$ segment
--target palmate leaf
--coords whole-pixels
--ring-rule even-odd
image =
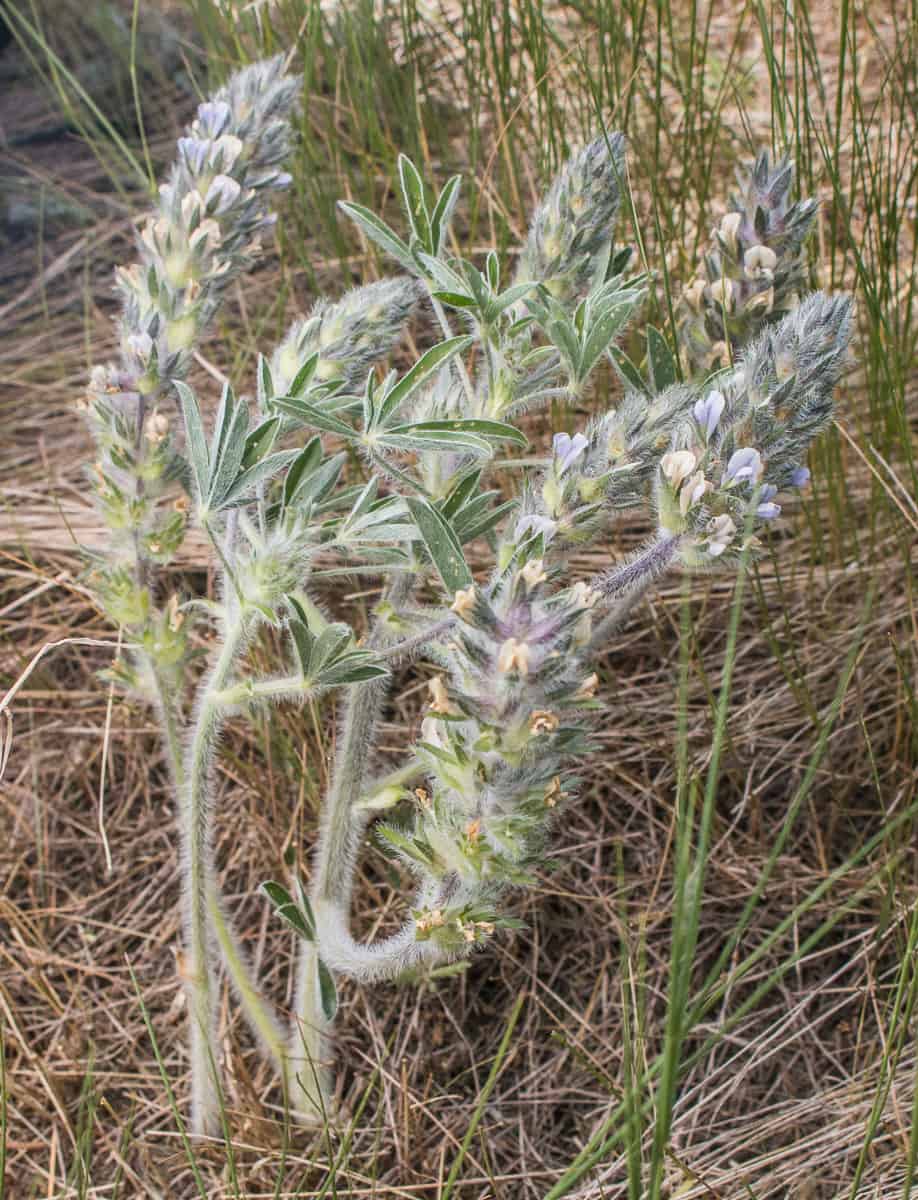
[[[446,233],[449,228],[461,185],[461,175],[455,175],[446,183],[439,196],[430,219],[432,252],[435,256],[441,252]]]
[[[492,452],[491,441],[508,441],[523,448],[529,443],[523,433],[515,427],[501,422],[481,419],[457,419],[428,421],[391,427],[376,438],[378,444],[409,452],[436,451],[459,453],[467,451],[481,457],[489,457]]]
[[[473,582],[471,573],[465,561],[460,542],[452,528],[441,512],[426,500],[419,497],[407,497],[406,502],[422,541],[449,595],[467,587]]]
[[[423,181],[412,161],[405,154],[400,154],[398,160],[398,170],[404,204],[414,237],[423,249],[429,252],[433,252],[430,216],[427,206]]]
[[[356,439],[357,433],[353,428],[321,408],[303,399],[288,396],[275,399],[272,403],[273,407],[288,416],[292,417],[302,424],[333,433],[351,442]]]
[[[174,385],[180,397],[186,434],[187,452],[198,497],[200,502],[207,495],[210,472],[210,460],[199,407],[193,392],[188,385],[177,380]]]
[[[359,226],[369,238],[397,260],[412,273],[416,273],[417,267],[408,245],[387,225],[370,210],[361,205],[339,200],[338,207]]]
[[[650,325],[647,330],[647,359],[648,371],[655,395],[660,394],[677,381],[678,373],[676,361],[668,343],[662,333]]]
[[[455,355],[463,352],[470,347],[474,339],[468,336],[458,336],[440,343],[427,351],[395,385],[386,390],[375,412],[374,425],[384,425],[390,416],[438,370]]]
[[[311,908],[301,908],[293,899],[283,885],[275,881],[267,881],[261,884],[261,890],[268,899],[278,916],[301,937],[310,942],[314,942],[316,937],[315,923]]]
[[[297,457],[298,451],[288,450],[269,455],[243,471],[238,475],[214,507],[228,507],[240,501],[259,484],[265,482],[280,472]]]

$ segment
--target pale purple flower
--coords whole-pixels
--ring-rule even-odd
[[[553,536],[557,528],[557,523],[549,517],[533,513],[521,515],[515,529],[515,536],[518,541],[525,537],[542,534],[546,541]]]
[[[723,393],[718,390],[712,390],[706,398],[697,400],[693,408],[693,414],[700,427],[705,431],[706,438],[710,439],[716,429],[724,409],[726,401]]]
[[[781,511],[781,506],[773,502],[773,498],[777,493],[777,486],[770,484],[764,484],[760,490],[759,497],[759,502],[756,509],[756,515],[763,520],[771,520],[777,517]]]
[[[756,484],[761,477],[763,469],[762,459],[757,449],[751,448],[742,448],[735,451],[728,462],[723,478],[723,483],[738,483],[746,481]]]
[[[141,362],[145,362],[149,360],[152,354],[153,344],[151,337],[146,332],[141,332],[128,337],[126,341],[126,348],[138,358]]]
[[[192,174],[196,175],[202,172],[207,161],[213,144],[210,140],[206,140],[194,137],[183,137],[178,140],[178,148],[185,160]]]
[[[811,477],[811,472],[806,466],[800,466],[795,469],[791,477],[791,485],[797,488],[802,488],[808,485]]]
[[[218,137],[225,129],[229,123],[231,116],[230,105],[223,101],[210,101],[199,105],[197,112],[197,125],[202,133],[212,138]]]
[[[208,189],[205,199],[205,204],[209,212],[222,214],[235,203],[241,192],[241,185],[229,176],[219,173],[213,180]]]
[[[582,434],[576,433],[573,438],[568,434],[563,432],[555,435],[552,442],[558,475],[563,475],[568,468],[580,457],[589,445],[588,439]]]

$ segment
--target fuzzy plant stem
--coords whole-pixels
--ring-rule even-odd
[[[605,616],[596,624],[588,646],[588,653],[600,652],[630,613],[660,576],[670,568],[679,549],[681,536],[673,534],[660,534],[646,549],[622,565],[594,579],[592,586],[613,602]]]
[[[330,791],[323,805],[310,894],[315,914],[332,914],[347,930],[354,870],[368,816],[355,807],[366,777],[369,749],[387,693],[386,680],[372,680],[354,686],[349,690]],[[288,1047],[292,1075],[297,1083],[293,1100],[300,1119],[324,1119],[329,1110],[331,1095],[331,1028],[320,1003],[315,945],[304,940],[301,944],[296,980],[294,1015]],[[385,598],[397,612],[406,602],[414,586],[414,577],[408,574],[396,577]],[[383,649],[388,639],[378,619],[367,642],[371,647]]]
[[[206,915],[217,944],[223,964],[249,1024],[281,1074],[285,1090],[288,1086],[285,1038],[283,1030],[270,1005],[259,992],[244,950],[227,918],[211,869],[209,885],[206,890]],[[148,665],[170,773],[176,793],[185,797],[185,769],[182,751],[182,737],[175,699],[155,664],[149,659]],[[211,685],[211,696],[216,699],[217,691]]]
[[[220,714],[212,693],[225,686],[244,640],[242,623],[227,623],[219,656],[201,685],[193,729],[181,781],[183,860],[183,915],[188,959],[185,970],[191,1030],[192,1129],[199,1134],[215,1134],[219,1126],[219,1105],[217,1081],[215,985],[208,914],[208,895],[215,886],[210,811],[210,773]]]
[[[190,742],[178,781],[182,802],[183,872],[183,909],[188,957],[186,976],[191,1027],[192,1127],[197,1133],[214,1133],[219,1117],[216,1060],[215,972],[211,951],[214,938],[249,1022],[279,1067],[287,1084],[283,1033],[270,1008],[256,988],[243,951],[221,906],[214,865],[211,826],[211,765],[224,711],[217,698],[229,680],[249,632],[238,611],[226,620],[219,656],[201,685]]]

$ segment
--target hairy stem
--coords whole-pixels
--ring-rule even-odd
[[[594,579],[590,585],[609,599],[619,601],[634,593],[642,595],[671,564],[680,546],[681,535],[661,534],[644,550],[625,563]]]
[[[368,768],[368,752],[387,693],[388,681],[384,679],[364,682],[349,689],[330,790],[323,806],[310,892],[314,910],[331,908],[345,914],[349,913],[354,870],[368,814],[356,808]],[[295,1072],[299,1087],[293,1103],[300,1113],[325,1114],[330,1096],[330,1028],[319,1003],[314,945],[303,941],[297,971],[295,1011],[288,1045],[291,1062],[302,1066],[305,1048],[313,1058],[309,1076],[301,1069]],[[412,575],[400,575],[393,581],[386,596],[389,606],[397,610],[405,604],[415,583]],[[389,641],[378,618],[367,641],[370,647],[381,648]]]
[[[187,950],[186,979],[191,1026],[192,1128],[199,1133],[215,1133],[220,1125],[216,1071],[216,1021],[214,976],[209,929],[209,896],[215,889],[211,824],[210,772],[215,742],[219,729],[219,708],[214,702],[214,693],[225,686],[244,643],[245,631],[241,620],[226,621],[219,656],[200,687],[195,720],[181,780],[183,859],[183,913]]]
[[[587,654],[600,652],[621,626],[635,606],[642,600],[655,581],[669,568],[678,549],[680,540],[679,535],[664,535],[656,540],[648,549],[625,564],[609,572],[593,583],[595,587],[614,600],[609,610],[601,620],[597,622],[587,647]]]
[[[215,935],[221,958],[247,1020],[283,1077],[285,1090],[288,1086],[285,1041],[283,1030],[271,1006],[260,993],[243,949],[225,913],[213,871],[206,896],[208,920]],[[181,734],[175,699],[152,659],[147,660],[153,687],[155,704],[159,715],[168,765],[176,793],[184,794],[184,769]]]
[[[405,972],[422,964],[432,964],[443,961],[449,957],[436,942],[417,940],[415,920],[408,920],[396,934],[369,945],[363,945],[355,941],[349,930],[346,911],[334,904],[324,903],[315,909],[320,951],[324,962],[332,970],[365,983],[394,979]],[[418,899],[418,906],[424,906],[424,899]]]

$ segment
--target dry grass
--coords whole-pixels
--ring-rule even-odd
[[[890,1058],[890,1005],[917,896],[910,819],[849,870],[838,868],[916,799],[914,518],[903,447],[887,474],[867,448],[879,427],[870,356],[861,349],[861,366],[842,390],[840,420],[854,440],[836,439],[821,460],[814,499],[790,516],[748,587],[696,960],[700,984],[755,886],[832,702],[871,581],[875,588],[853,677],[802,811],[738,953],[748,954],[789,918],[788,930],[691,1034],[688,1056],[778,970],[781,977],[691,1068],[681,1084],[669,1156],[671,1194],[687,1197],[847,1197],[869,1128],[874,1124],[860,1196],[902,1197],[910,1143],[915,1053]],[[622,1077],[624,992],[640,1018],[635,1057],[649,1062],[661,1047],[669,966],[681,585],[676,581],[633,617],[602,667],[608,703],[579,802],[559,829],[556,870],[516,906],[528,929],[476,960],[464,976],[409,987],[345,988],[340,1034],[342,1124],[327,1143],[296,1133],[286,1148],[275,1081],[259,1061],[229,995],[223,1013],[235,1174],[221,1145],[199,1156],[208,1195],[437,1197],[471,1119],[516,997],[524,997],[521,1015],[460,1175],[457,1197],[543,1197],[618,1103]],[[185,1096],[182,995],[174,958],[179,936],[177,858],[169,789],[149,713],[110,699],[96,676],[112,652],[67,645],[45,657],[15,698],[13,751],[2,786],[0,1026],[5,1044],[8,1197],[191,1197],[197,1192],[143,1019],[132,970],[177,1099]],[[116,640],[81,584],[78,544],[104,544],[81,477],[90,444],[73,409],[88,366],[111,349],[110,267],[129,253],[133,199],[113,191],[104,166],[58,122],[15,47],[0,62],[15,84],[0,96],[5,168],[32,195],[65,197],[87,215],[7,223],[0,258],[3,513],[0,517],[1,672],[7,686],[44,644],[72,637]],[[234,726],[220,762],[219,854],[225,888],[253,957],[281,1006],[289,1006],[290,942],[255,891],[262,880],[283,873],[285,852],[306,858],[334,738],[333,707],[285,712],[270,729]],[[732,582],[696,578],[691,585],[692,632],[687,727],[691,771],[702,773],[710,753],[713,699],[723,662]],[[238,289],[211,349],[214,363],[230,338],[240,367],[277,333],[307,291],[294,255],[284,252]],[[760,138],[772,124],[760,34],[724,7],[712,23],[712,62],[729,63],[733,45],[751,71],[719,111],[727,143],[747,121]],[[491,163],[480,227],[520,224],[540,169],[535,153],[520,161],[520,197],[498,185],[503,152],[496,118],[483,114],[480,163]],[[371,850],[362,873],[358,926],[368,932],[396,921],[399,895],[382,858]],[[395,756],[420,719],[419,677],[409,671],[395,688],[381,749]],[[189,98],[179,88],[147,112],[152,159],[162,163]],[[590,1200],[628,1195],[624,1163],[613,1150],[577,1185]],[[832,192],[824,178],[819,273],[839,285],[852,260],[834,249]],[[574,76],[585,31],[569,10],[558,27],[569,41],[549,49],[553,82]],[[810,11],[830,90],[837,43],[833,6]],[[307,244],[319,282],[336,291],[339,264],[327,237]],[[635,204],[652,229],[646,147],[636,146]],[[439,23],[435,47],[458,70],[467,47]],[[359,625],[376,593],[363,587],[337,596]],[[914,374],[901,395],[911,437],[918,433]],[[612,554],[636,545],[645,527],[625,522]],[[859,203],[846,229],[855,235],[874,219]],[[836,461],[844,462],[844,494],[830,483]],[[576,563],[585,572],[607,560],[598,552]],[[803,914],[796,907],[821,884],[826,889]],[[893,31],[876,12],[878,44]],[[702,223],[694,201],[681,218]],[[111,849],[107,871],[99,816]]]

